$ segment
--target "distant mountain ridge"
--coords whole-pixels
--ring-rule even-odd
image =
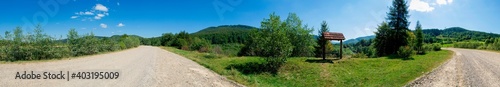
[[[191,35],[209,40],[214,44],[231,43],[243,43],[247,40],[249,39],[249,35],[252,29],[258,29],[258,28],[246,25],[219,25],[221,26],[213,27],[209,27],[201,30],[197,32],[191,34]]]
[[[233,32],[244,31],[252,29],[256,29],[258,28],[246,25],[222,25],[215,27],[211,26],[213,27],[208,27],[197,32],[191,34],[196,35],[205,34],[218,33]]]
[[[480,40],[478,41],[484,40],[489,38],[493,38],[500,37],[500,34],[493,33],[489,33],[478,31],[470,30],[460,27],[449,27],[451,28],[439,29],[423,29],[422,31],[425,35],[424,42],[430,43],[443,41],[443,39],[450,40],[458,41],[469,40]],[[358,42],[362,40],[367,40],[374,39],[375,37],[375,35],[371,35],[369,36],[357,37],[357,38],[344,41],[345,44],[353,44]]]
[[[349,39],[343,42],[343,43],[348,44],[353,44],[358,42],[362,40],[369,40],[375,38],[375,35],[372,35],[368,36],[358,37],[353,39]]]

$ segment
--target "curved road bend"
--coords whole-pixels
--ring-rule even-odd
[[[446,50],[450,50],[455,52],[452,59],[448,61],[425,76],[424,76],[409,84],[408,86],[439,87],[463,87],[468,86],[477,87],[500,87],[500,53],[480,50],[465,49],[453,48],[446,48]]]

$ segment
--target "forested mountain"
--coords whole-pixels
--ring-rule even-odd
[[[362,40],[369,40],[375,38],[375,35],[371,35],[369,36],[359,37],[354,39],[350,39],[343,42],[343,43],[348,44],[352,44],[357,43]]]
[[[492,38],[500,37],[500,34],[490,33],[483,32],[479,31],[473,31],[469,30],[459,27],[450,27],[452,28],[447,28],[442,30],[436,29],[424,29],[423,32],[425,36],[424,41],[424,42],[429,43],[436,43],[440,42],[445,43],[457,42],[470,40],[479,41],[483,41],[487,39]]]
[[[424,29],[422,30],[424,34],[425,38],[424,37],[424,42],[429,43],[442,43],[440,42],[446,43],[464,41],[469,40],[482,41],[487,40],[485,39],[500,37],[500,34],[491,33],[487,33],[485,32],[468,30],[460,27],[450,27],[452,28],[441,29],[443,30],[437,29]],[[369,40],[375,38],[375,35],[370,35],[372,36],[367,36],[355,38],[356,39],[350,39],[343,42],[346,44],[352,44],[357,43],[362,40]]]
[[[201,30],[195,33],[193,33],[190,35],[197,37],[204,38],[202,39],[210,40],[212,44],[234,43],[243,43],[249,39],[249,32],[253,29],[258,29],[256,28],[251,26],[243,25],[220,25],[222,26],[213,27],[209,27]]]

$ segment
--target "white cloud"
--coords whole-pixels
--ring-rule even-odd
[[[103,28],[107,28],[107,25],[103,23],[102,23],[99,25]]]
[[[73,17],[73,16],[70,18],[75,19],[81,20],[80,19],[82,20],[80,21],[90,21],[99,20],[105,17],[105,16],[109,16],[108,10],[110,10],[107,7],[101,4],[97,4],[90,10],[83,11],[77,12],[75,12],[76,16],[79,16],[77,17]]]
[[[121,27],[126,26],[122,23],[120,23],[116,26],[119,27]]]
[[[80,17],[78,16],[71,16],[71,19],[74,19]]]
[[[94,19],[98,20],[102,19],[102,17],[96,16],[95,15]]]
[[[103,14],[98,14],[93,18],[98,20],[105,16],[104,14]]]
[[[97,14],[97,16],[102,17],[106,16],[103,14]]]
[[[95,4],[97,5],[93,8],[96,10],[107,12],[108,12],[108,8],[101,4]]]
[[[417,0],[411,0],[409,9],[412,10],[423,12],[429,12],[434,10],[435,8],[430,6],[429,3],[423,1]]]
[[[94,13],[89,11],[85,11],[87,12],[80,12],[74,13],[77,15],[94,15]]]
[[[436,3],[440,5],[443,5],[450,4],[454,1],[452,0],[436,0]]]

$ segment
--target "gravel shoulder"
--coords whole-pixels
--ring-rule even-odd
[[[98,87],[103,86],[134,87],[139,86],[154,87],[158,86],[179,87],[228,87],[243,86],[221,76],[206,68],[190,60],[176,54],[167,51],[157,47],[145,46],[139,46],[139,47],[118,52],[112,52],[107,54],[103,54],[90,56],[68,60],[62,60],[42,62],[24,63],[14,63],[0,64],[0,86],[3,87],[21,86],[23,87],[28,86],[57,87],[64,86],[62,87],[73,86]],[[28,72],[32,71],[43,75],[42,72],[56,72],[63,71],[63,74],[66,74],[66,71],[73,72],[84,71],[84,72],[107,71],[119,72],[121,76],[117,79],[70,79],[69,81],[65,80],[49,79],[15,79],[16,74],[17,72],[24,73],[24,70]]]
[[[434,70],[411,83],[406,86],[439,87],[463,87],[467,86],[478,87],[500,87],[500,53],[478,50],[467,49],[451,48],[447,48],[444,50],[450,50],[455,52],[453,58],[446,62],[442,65]]]

